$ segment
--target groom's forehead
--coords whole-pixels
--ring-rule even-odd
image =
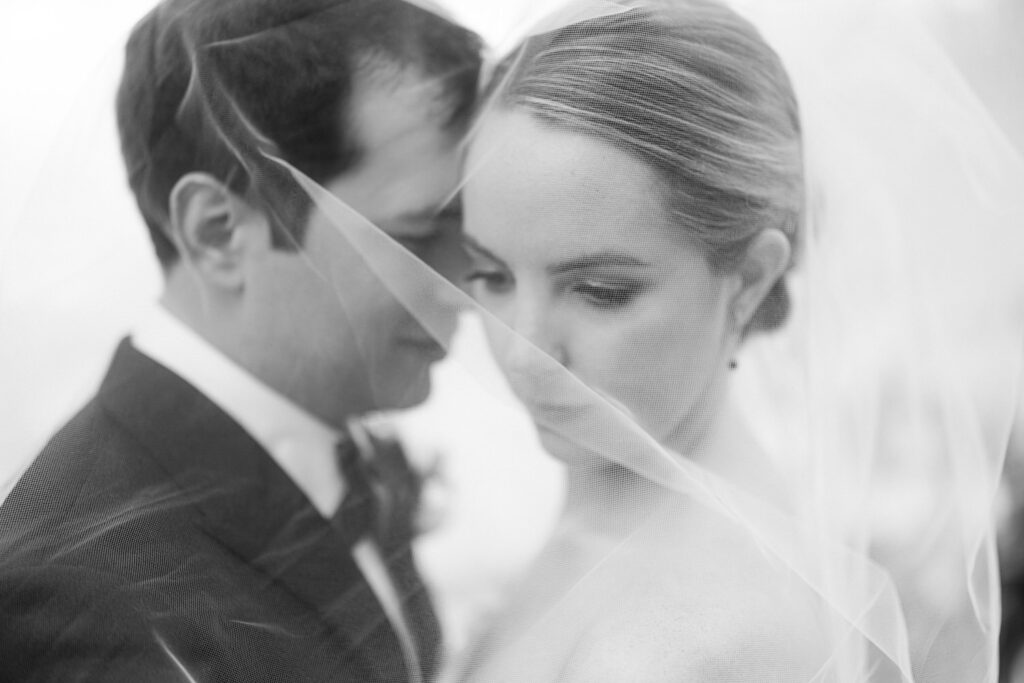
[[[393,73],[383,80],[378,74],[368,73],[358,78],[344,117],[345,136],[357,150],[357,161],[349,168],[326,182],[325,187],[394,237],[415,239],[424,238],[436,232],[448,221],[454,210],[461,158],[459,144],[461,133],[448,125],[455,105],[436,81],[425,76],[415,68],[407,68],[400,74]]]

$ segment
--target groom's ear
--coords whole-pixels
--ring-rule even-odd
[[[169,236],[177,247],[183,265],[206,285],[227,290],[239,290],[244,288],[247,259],[257,251],[270,248],[270,228],[266,217],[241,197],[233,192],[220,180],[206,173],[193,172],[185,175],[178,180],[170,194]]]

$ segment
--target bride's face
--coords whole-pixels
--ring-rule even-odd
[[[468,277],[473,295],[494,317],[487,325],[491,347],[512,388],[533,416],[545,447],[556,456],[573,463],[589,462],[605,440],[610,412],[597,406],[557,365],[563,366],[601,397],[631,415],[640,426],[664,445],[684,450],[713,407],[708,397],[727,362],[729,277],[714,274],[702,253],[687,240],[682,226],[674,225],[667,215],[654,174],[638,160],[601,141],[546,126],[526,113],[505,112],[487,116],[470,149],[464,195],[466,247],[473,263]]]

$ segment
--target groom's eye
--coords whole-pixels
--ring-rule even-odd
[[[434,216],[434,223],[438,226],[438,230],[461,230],[463,222],[463,210],[460,202],[454,202],[447,205]]]
[[[505,271],[500,269],[490,268],[472,268],[464,277],[464,281],[471,284],[478,284],[491,293],[498,293],[506,291],[512,287],[512,277]]]
[[[416,255],[420,255],[427,251],[438,239],[438,232],[430,232],[423,234],[395,236],[395,241],[411,252]]]

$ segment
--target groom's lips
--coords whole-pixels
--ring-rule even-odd
[[[408,337],[401,340],[402,345],[416,350],[424,355],[439,359],[443,358],[447,355],[447,351],[444,346],[431,337]]]

